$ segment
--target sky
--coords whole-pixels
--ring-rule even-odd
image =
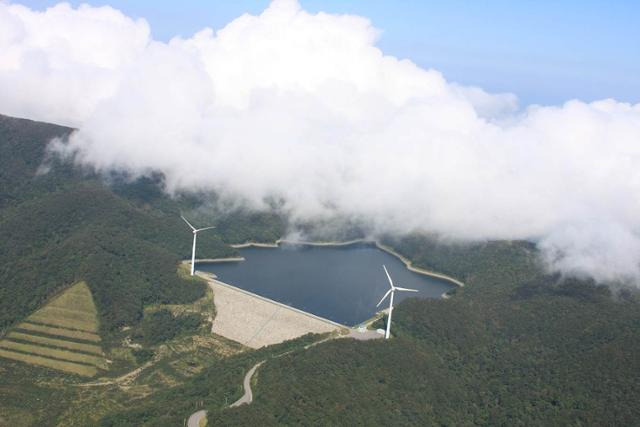
[[[637,103],[640,99],[640,2],[635,0],[599,1],[590,0],[534,1],[484,0],[480,1],[384,0],[302,0],[301,5],[310,12],[350,13],[368,17],[382,33],[377,44],[386,54],[409,59],[425,68],[434,68],[442,72],[449,81],[481,87],[492,92],[510,92],[517,95],[521,105],[536,104],[559,104],[571,99],[590,101],[611,97],[621,101]],[[188,37],[207,26],[217,30],[245,12],[256,14],[268,7],[269,0],[201,0],[182,2],[139,0],[71,1],[71,4],[111,5],[132,17],[143,17],[150,23],[153,38],[166,41],[177,35]],[[28,0],[20,3],[36,9],[43,9],[58,2],[49,0]]]
[[[308,221],[330,225],[358,222],[374,239],[384,234],[433,233],[448,241],[481,241],[491,239],[527,239],[539,245],[542,262],[552,271],[640,287],[640,112],[640,103],[630,87],[637,83],[637,29],[629,23],[638,15],[632,6],[619,2],[611,10],[585,1],[579,9],[542,2],[518,2],[519,8],[499,8],[497,3],[472,2],[429,7],[403,2],[334,3],[319,4],[294,0],[275,0],[246,7],[239,2],[212,10],[143,9],[133,10],[60,4],[48,9],[0,1],[0,113],[71,126],[76,129],[67,139],[50,141],[48,151],[107,174],[118,170],[133,178],[161,172],[167,194],[185,191],[215,192],[222,206],[239,206],[256,210],[271,209],[275,200],[294,226]]]

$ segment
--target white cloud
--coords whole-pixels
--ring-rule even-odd
[[[149,27],[144,20],[134,21],[111,7],[94,8],[84,5],[75,10],[64,2],[43,12],[36,12],[19,5],[0,2],[0,85],[2,92],[0,106],[2,113],[79,126],[93,111],[99,102],[112,96],[128,66],[145,50],[149,42]]]
[[[640,129],[640,106],[605,100],[588,104],[573,100],[557,107],[533,106],[518,112],[516,97],[510,94],[495,94],[447,82],[440,73],[384,54],[374,45],[379,34],[366,19],[354,16],[306,13],[294,0],[277,0],[259,16],[243,15],[216,32],[207,28],[188,39],[175,38],[166,44],[150,40],[148,25],[108,8],[57,6],[41,14],[17,5],[0,4],[0,51],[7,52],[0,59],[0,112],[75,125],[79,130],[64,149],[78,152],[78,159],[104,170],[117,168],[140,174],[156,169],[165,172],[169,189],[208,189],[261,206],[266,196],[282,197],[294,216],[307,219],[339,214],[368,219],[381,231],[435,231],[456,239],[521,238],[538,240],[552,266],[571,273],[590,274],[600,280],[640,279]]]

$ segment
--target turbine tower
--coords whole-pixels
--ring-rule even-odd
[[[418,290],[406,288],[398,287],[394,286],[393,282],[385,266],[383,264],[383,268],[385,272],[389,282],[390,288],[385,294],[376,307],[379,307],[382,302],[390,295],[390,301],[388,317],[385,335],[385,339],[388,339],[390,335],[390,329],[392,314],[393,307],[394,293],[396,290],[401,291],[418,292]]]
[[[194,273],[196,247],[197,233],[205,230],[215,228],[214,226],[206,227],[198,229],[197,229],[190,224],[185,217],[181,215],[181,217],[188,226],[192,229],[193,235],[192,257],[191,262],[191,274],[193,277]]]

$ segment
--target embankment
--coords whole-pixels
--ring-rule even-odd
[[[397,252],[392,248],[383,244],[376,240],[358,239],[347,241],[295,241],[284,239],[278,239],[275,243],[253,242],[247,242],[239,244],[232,244],[231,247],[240,249],[249,247],[268,248],[277,248],[281,244],[335,247],[348,246],[356,244],[367,244],[374,245],[379,249],[384,251],[394,256],[404,263],[407,269],[413,272],[447,281],[459,287],[465,287],[463,282],[445,274],[435,272],[419,267],[415,267],[410,260]]]

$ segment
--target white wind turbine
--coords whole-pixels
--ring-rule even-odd
[[[389,281],[390,288],[383,297],[377,305],[378,308],[382,302],[386,299],[389,294],[391,295],[390,300],[389,310],[387,324],[386,326],[385,339],[388,339],[390,335],[390,328],[392,315],[394,294],[395,290],[401,291],[418,292],[418,290],[406,288],[398,287],[394,286],[393,282],[385,266],[383,265],[384,270]]]
[[[185,222],[192,230],[193,234],[192,258],[191,263],[191,274],[193,277],[194,273],[195,259],[197,233],[205,230],[215,228],[214,226],[206,227],[198,229],[194,228],[181,214],[181,217]]]

